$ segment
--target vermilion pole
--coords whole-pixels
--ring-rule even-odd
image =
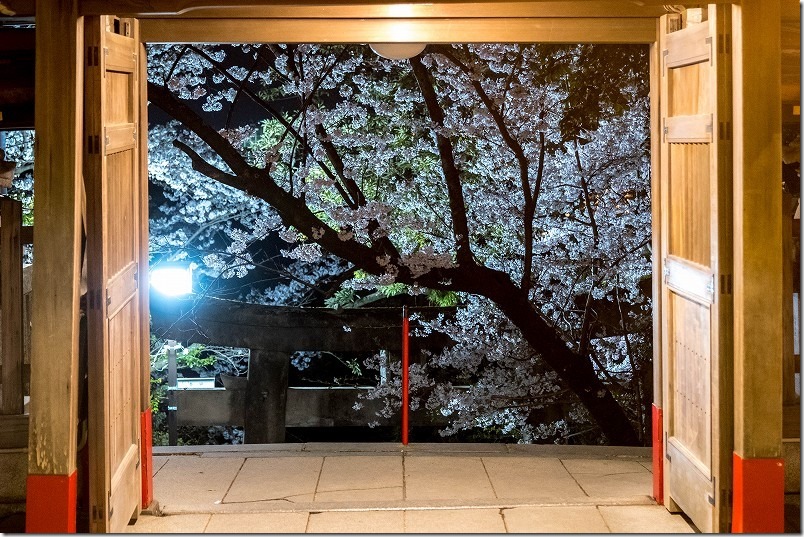
[[[402,400],[401,404],[402,426],[402,445],[408,445],[409,413],[409,378],[408,374],[409,362],[409,321],[408,317],[407,306],[403,306],[402,331]]]

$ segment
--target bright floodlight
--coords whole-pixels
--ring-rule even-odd
[[[178,296],[190,294],[192,291],[192,268],[186,268],[170,267],[157,269],[151,272],[150,282],[152,287],[160,293],[167,296]]]

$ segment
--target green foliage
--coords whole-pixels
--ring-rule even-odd
[[[358,376],[362,375],[362,372],[359,361],[356,359],[351,359],[347,360],[342,360],[342,363],[347,366],[352,374]]]
[[[159,405],[165,394],[166,388],[163,384],[163,379],[159,378],[151,378],[150,381],[151,385],[150,406],[152,413],[155,414],[159,412]]]
[[[193,344],[189,348],[185,348],[183,352],[177,354],[177,365],[193,368],[202,368],[212,365],[216,362],[216,358],[213,356],[204,356],[203,352],[206,348],[202,345]]]
[[[325,301],[325,306],[330,308],[337,309],[353,302],[357,297],[352,289],[345,288],[341,288],[331,297],[327,298]]]
[[[449,307],[456,306],[459,302],[459,295],[455,292],[451,291],[429,290],[427,294],[427,299],[433,304],[440,307]]]
[[[392,284],[378,287],[378,291],[385,297],[388,298],[402,294],[407,291],[408,286],[402,283],[397,282]]]
[[[22,205],[22,225],[27,226],[33,226],[34,224],[33,208],[34,204],[34,196],[32,192],[18,189],[12,187],[8,194],[10,198],[20,201]]]

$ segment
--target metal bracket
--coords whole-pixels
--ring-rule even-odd
[[[709,282],[706,287],[707,292],[713,295],[714,295],[715,289],[715,275],[713,274]]]

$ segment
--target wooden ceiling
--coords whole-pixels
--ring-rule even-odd
[[[381,19],[385,21],[430,19],[430,30],[421,34],[422,39],[437,34],[447,20],[453,34],[443,33],[441,41],[449,40],[449,35],[465,35],[465,26],[480,23],[494,35],[508,35],[520,29],[553,41],[574,37],[575,33],[563,31],[562,22],[577,18],[572,24],[587,24],[590,39],[597,41],[645,42],[649,37],[649,21],[667,12],[668,0],[584,0],[566,1],[544,0],[471,1],[463,0],[412,0],[404,2],[357,0],[79,0],[79,13],[84,15],[112,13],[154,20],[149,27],[154,31],[165,32],[158,26],[169,19],[171,31],[185,25],[198,27],[199,19],[216,19],[214,27],[224,23],[222,19],[229,19],[229,25],[244,24],[246,19],[292,19],[285,33],[291,35],[307,21],[317,19],[366,21]],[[782,99],[789,105],[799,102],[801,65],[800,50],[800,6],[797,0],[782,0]],[[35,14],[36,0],[0,0],[0,23],[3,17],[29,17]],[[321,25],[317,28],[325,36],[335,36],[340,30]],[[607,39],[600,29],[604,18],[612,30]],[[722,4],[739,3],[739,0],[710,0]],[[371,36],[367,35],[359,42],[368,42]],[[340,41],[344,39],[325,39],[320,41]],[[248,40],[249,34],[245,32],[242,40]],[[689,7],[702,4],[685,3]]]
[[[81,14],[104,14],[111,13],[134,16],[163,15],[174,15],[204,17],[214,12],[221,17],[282,16],[278,14],[291,8],[295,16],[315,15],[329,17],[336,11],[342,16],[394,16],[393,12],[401,7],[405,10],[405,16],[427,17],[510,16],[571,16],[594,17],[632,17],[655,16],[663,13],[668,0],[579,0],[571,1],[535,0],[468,2],[464,0],[413,0],[406,2],[397,2],[362,0],[315,0],[311,1],[263,0],[79,0],[79,10]],[[8,16],[29,16],[35,13],[36,0],[0,0],[0,14]],[[712,0],[716,3],[734,3],[735,0]]]

